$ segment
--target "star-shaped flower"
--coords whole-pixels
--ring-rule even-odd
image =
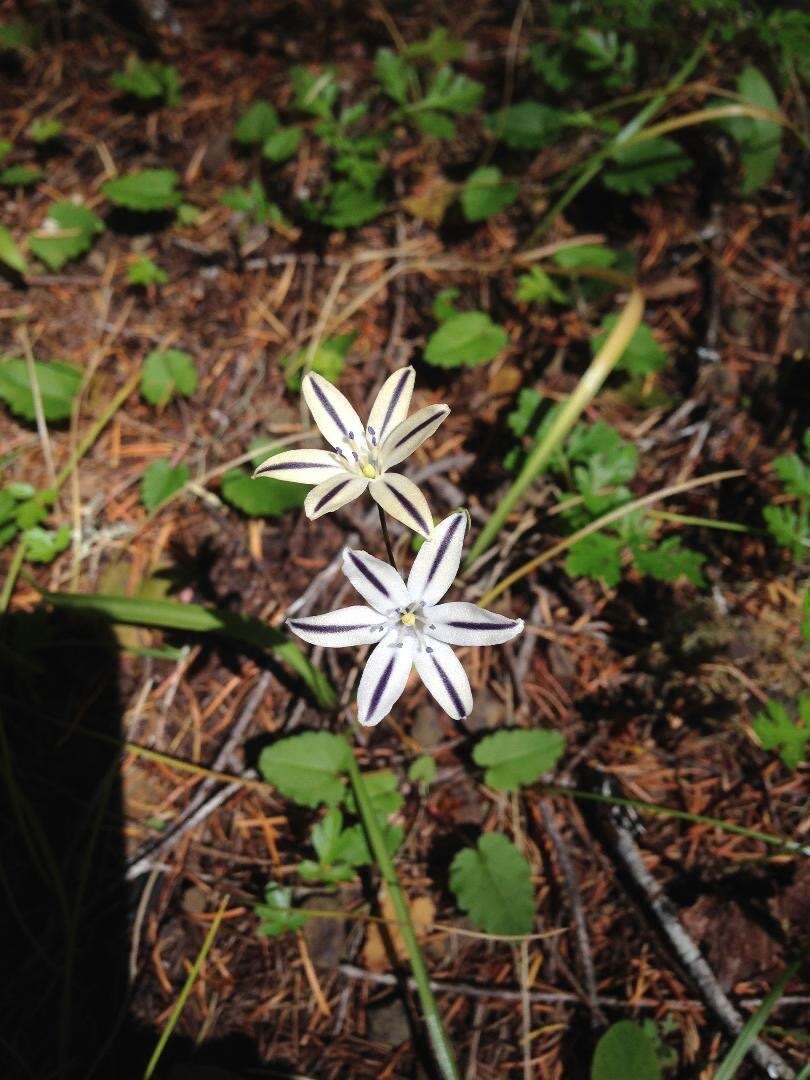
[[[430,540],[423,544],[413,562],[406,584],[394,567],[362,551],[345,549],[343,569],[351,583],[370,606],[356,605],[313,617],[288,619],[288,627],[307,642],[328,647],[353,646],[376,643],[366,662],[357,693],[359,723],[368,726],[378,724],[390,711],[404,690],[414,664],[424,684],[443,710],[456,720],[467,716],[473,707],[469,679],[450,645],[488,645],[504,643],[521,633],[525,624],[466,602],[439,603],[454,581],[460,561],[467,519],[465,512],[455,512],[437,525]]]
[[[427,539],[432,532],[432,517],[426,499],[418,487],[406,477],[390,470],[411,454],[437,429],[450,411],[445,404],[429,405],[405,419],[413,392],[415,374],[412,366],[395,371],[386,381],[375,399],[365,430],[356,411],[340,391],[320,375],[311,371],[302,379],[303,394],[317,426],[334,451],[308,449],[283,452],[268,459],[255,470],[254,477],[267,476],[282,480],[315,485],[305,498],[304,509],[310,520],[337,509],[358,497],[368,488],[372,497],[384,511]]]

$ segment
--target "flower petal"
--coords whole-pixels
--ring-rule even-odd
[[[415,370],[410,366],[397,370],[385,381],[376,398],[372,407],[367,426],[367,438],[370,446],[380,446],[388,433],[405,419],[412,396],[415,378]]]
[[[338,470],[345,471],[345,467],[335,454],[329,451],[313,449],[304,449],[279,453],[266,459],[253,473],[254,477],[268,476],[281,480],[305,484],[318,484],[337,475]]]
[[[466,672],[450,646],[439,641],[431,640],[424,649],[415,653],[414,660],[418,672],[425,686],[443,710],[453,718],[459,720],[469,715],[473,705],[472,693]]]
[[[419,488],[409,479],[397,473],[385,473],[370,482],[370,494],[385,512],[426,538],[430,537],[432,530],[432,516],[426,500]]]
[[[304,504],[305,513],[310,520],[314,520],[324,514],[338,509],[362,494],[370,482],[365,477],[354,477],[343,470],[336,477],[320,483],[307,494]]]
[[[358,646],[380,641],[389,624],[377,611],[367,605],[356,605],[315,616],[288,619],[286,625],[298,636],[309,643],[329,647]]]
[[[366,663],[357,691],[358,721],[366,727],[379,723],[390,711],[404,691],[413,663],[415,647],[415,638],[406,635],[399,643],[397,631],[392,631],[372,651]]]
[[[467,520],[465,512],[456,512],[447,517],[435,527],[432,535],[428,542],[422,545],[414,560],[408,579],[408,590],[412,600],[421,600],[428,605],[435,605],[453,584],[460,563]]]
[[[303,395],[315,422],[326,440],[337,448],[343,446],[347,440],[351,441],[363,436],[363,425],[354,409],[342,393],[326,379],[314,372],[309,372],[304,377],[302,384]]]
[[[479,646],[501,644],[512,639],[524,630],[523,620],[509,618],[467,602],[454,602],[423,608],[423,616],[426,622],[426,634],[441,641],[454,645],[466,645]]]
[[[344,573],[356,590],[376,611],[387,614],[397,608],[407,607],[409,600],[407,589],[398,572],[389,564],[360,550],[346,549],[344,553],[343,564]]]
[[[449,413],[451,408],[443,403],[426,407],[418,411],[391,430],[381,447],[380,457],[383,470],[391,468],[413,453],[424,441],[434,433]]]

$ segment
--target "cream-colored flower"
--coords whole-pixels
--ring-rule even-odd
[[[406,418],[414,387],[415,372],[411,366],[395,371],[384,383],[371,409],[368,424],[364,427],[356,411],[340,391],[320,375],[311,371],[303,379],[302,387],[305,400],[321,433],[335,450],[299,450],[283,452],[268,459],[255,470],[254,477],[267,476],[282,480],[314,485],[305,500],[304,511],[311,520],[338,509],[368,491],[384,511],[427,539],[432,531],[432,518],[426,499],[418,487],[406,477],[390,469],[398,465],[435,432],[450,411],[445,404],[427,406]]]

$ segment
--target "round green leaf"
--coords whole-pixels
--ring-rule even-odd
[[[508,337],[504,328],[494,323],[486,313],[474,311],[451,316],[433,333],[427,344],[424,356],[426,361],[435,366],[450,368],[464,365],[473,366],[492,359],[507,345]]]
[[[473,752],[473,758],[478,765],[486,768],[484,781],[488,786],[500,790],[516,790],[520,785],[533,783],[544,773],[552,769],[563,752],[565,744],[564,736],[556,731],[533,729],[515,729],[500,731],[485,738],[477,744]]]
[[[598,1042],[591,1066],[591,1080],[660,1080],[661,1072],[654,1045],[649,1037],[640,1026],[629,1020],[622,1020],[611,1026]]]

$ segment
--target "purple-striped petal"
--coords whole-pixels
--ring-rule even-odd
[[[389,564],[363,551],[346,549],[343,558],[343,572],[359,594],[377,611],[386,614],[398,608],[406,607],[409,602],[407,589],[398,572]]]
[[[353,476],[349,472],[341,471],[335,477],[317,485],[307,494],[304,504],[304,509],[307,517],[313,520],[327,513],[338,509],[359,496],[366,490],[369,482],[366,478]]]
[[[382,445],[380,457],[382,468],[387,470],[402,461],[411,454],[428,438],[434,433],[449,413],[449,406],[442,404],[428,406],[418,411],[399,424],[390,432]]]
[[[315,616],[288,619],[286,624],[297,636],[312,644],[329,647],[359,646],[381,641],[389,625],[388,621],[380,617],[378,612],[366,605],[356,605]]]
[[[501,644],[510,640],[523,631],[524,623],[519,619],[512,619],[470,603],[462,602],[453,602],[423,609],[427,635],[449,644],[479,646]]]
[[[302,384],[303,395],[315,422],[326,440],[337,448],[344,446],[347,441],[364,441],[363,425],[354,409],[342,393],[326,379],[314,372],[309,372],[304,377]]]
[[[459,720],[469,715],[473,705],[472,694],[468,678],[461,663],[448,645],[436,640],[427,640],[424,648],[415,654],[414,663],[425,686],[443,710],[453,718]]]
[[[357,697],[359,723],[365,726],[371,726],[378,723],[387,715],[404,691],[413,664],[415,640],[412,636],[405,636],[398,644],[399,635],[393,630],[373,650],[369,656],[359,683]]]
[[[434,605],[441,599],[453,583],[460,563],[468,516],[463,512],[456,512],[447,517],[435,527],[429,541],[422,545],[414,560],[408,579],[408,589],[412,600],[421,600],[428,605]]]
[[[340,472],[345,471],[345,467],[335,454],[327,450],[306,449],[283,452],[269,457],[255,470],[253,477],[271,477],[286,481],[312,485],[321,483],[334,477]]]
[[[432,530],[432,516],[426,500],[419,488],[409,479],[399,474],[387,472],[370,482],[370,494],[386,513],[405,524],[409,528],[426,538],[430,537]]]
[[[373,404],[366,429],[369,446],[373,447],[381,445],[388,433],[405,419],[411,401],[416,373],[412,367],[405,367],[393,373],[384,383]]]

